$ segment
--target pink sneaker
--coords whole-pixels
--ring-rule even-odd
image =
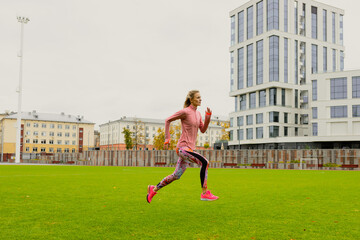
[[[211,193],[209,190],[204,194],[201,194],[201,200],[204,201],[214,201],[218,199],[219,197],[212,194]]]
[[[147,200],[148,203],[151,203],[153,196],[154,196],[158,193],[154,191],[153,190],[155,186],[151,185],[148,185],[148,189]]]

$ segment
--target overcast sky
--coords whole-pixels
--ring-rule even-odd
[[[19,59],[17,55],[20,47],[20,26],[15,16],[24,15],[31,19],[25,27],[23,70],[23,92],[22,111],[32,111],[80,115],[98,125],[125,116],[164,118],[181,109],[187,92],[192,89],[200,89],[204,104],[198,109],[203,113],[208,105],[215,115],[227,116],[234,109],[234,101],[229,96],[229,51],[230,25],[229,12],[247,2],[246,0],[83,0],[0,0],[0,113],[6,110],[17,111],[17,89],[19,78]],[[321,2],[345,9],[344,24],[345,70],[360,69],[359,16],[360,1],[352,0],[322,0]]]

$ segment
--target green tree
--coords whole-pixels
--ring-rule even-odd
[[[207,142],[204,144],[204,148],[207,149],[210,147],[209,143]]]
[[[133,145],[133,142],[131,136],[132,132],[128,129],[124,127],[122,132],[124,135],[126,147],[127,150],[132,149]]]

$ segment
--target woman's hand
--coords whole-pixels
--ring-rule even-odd
[[[210,108],[208,107],[207,106],[206,114],[208,115],[212,115],[212,112]]]

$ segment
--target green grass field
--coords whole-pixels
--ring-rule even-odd
[[[200,202],[200,191],[199,168],[188,169],[181,179],[162,189],[154,198],[151,204],[146,203],[147,184],[156,184],[165,176],[173,172],[173,168],[98,167],[62,166],[24,166],[0,165],[0,239],[251,239],[297,239],[360,239],[360,171],[314,171],[235,169],[209,169],[208,186],[220,199],[214,202]]]

